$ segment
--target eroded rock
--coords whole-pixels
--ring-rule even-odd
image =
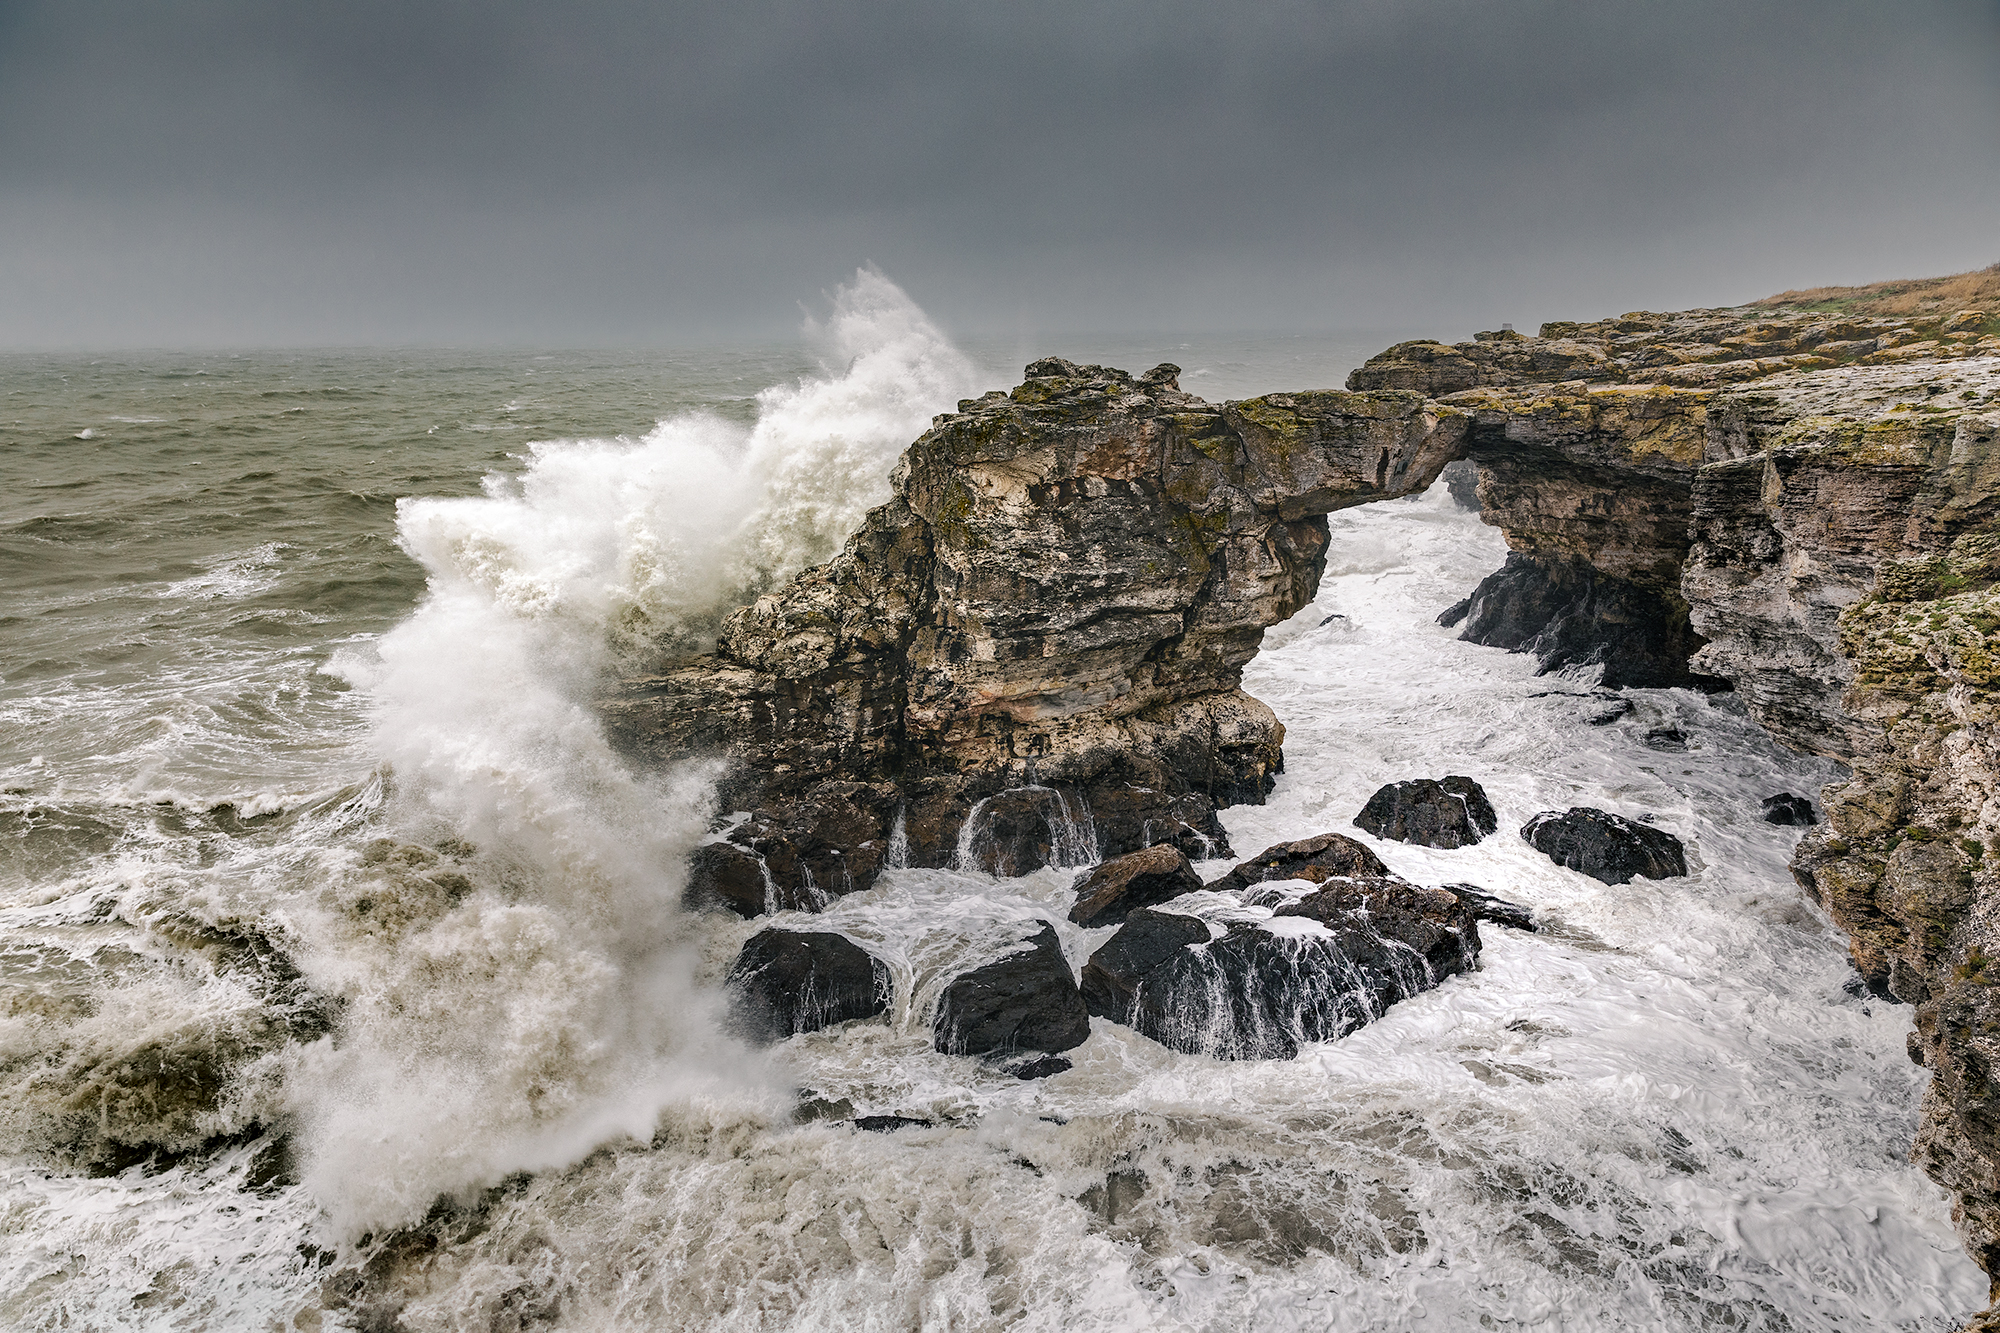
[[[1104,862],[1081,878],[1076,887],[1077,899],[1069,914],[1070,921],[1087,928],[1123,923],[1137,909],[1160,905],[1177,896],[1203,888],[1203,883],[1186,856],[1176,847],[1162,844]]]
[[[1609,884],[1624,884],[1636,877],[1659,879],[1683,876],[1688,874],[1681,842],[1670,833],[1602,810],[1578,807],[1562,813],[1546,811],[1533,817],[1521,830],[1521,837],[1558,864]]]
[[[1481,786],[1469,777],[1451,776],[1441,779],[1418,779],[1388,784],[1377,790],[1354,820],[1355,825],[1378,837],[1436,848],[1454,848],[1471,845],[1497,830],[1497,817]]]
[[[746,942],[725,981],[734,1024],[747,1039],[769,1043],[853,1019],[869,1017],[887,1010],[891,997],[891,978],[887,965],[844,936],[829,932],[802,932],[773,927],[759,932]]]

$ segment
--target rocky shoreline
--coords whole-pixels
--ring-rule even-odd
[[[2000,1047],[2000,771],[1994,731],[2000,640],[2000,313],[1818,294],[1811,301],[1545,325],[1535,338],[1502,330],[1461,344],[1401,343],[1354,372],[1345,391],[1299,392],[1215,405],[1181,392],[1171,365],[1139,375],[1052,359],[1031,363],[1020,387],[962,403],[913,444],[894,475],[894,493],[837,557],[731,617],[713,654],[628,683],[605,707],[616,735],[643,756],[717,755],[727,762],[723,803],[739,813],[706,852],[694,891],[742,910],[801,906],[868,885],[888,865],[951,865],[1015,875],[1045,865],[1084,866],[1157,845],[1204,857],[1228,854],[1215,809],[1263,799],[1282,764],[1283,727],[1238,684],[1266,629],[1310,602],[1326,559],[1328,511],[1423,490],[1452,462],[1476,466],[1481,516],[1506,534],[1509,562],[1450,612],[1468,640],[1535,654],[1543,670],[1601,666],[1604,685],[1730,688],[1783,744],[1848,765],[1794,861],[1799,883],[1847,932],[1864,983],[1916,1008],[1911,1055],[1932,1069],[1915,1159],[1955,1195],[1954,1217],[1975,1260],[2000,1273],[2000,1116],[1993,1112]]]

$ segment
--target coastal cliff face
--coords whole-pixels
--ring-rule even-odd
[[[1911,1057],[1932,1069],[1914,1159],[1956,1196],[1954,1214],[1972,1257],[2000,1275],[2000,694],[2000,316],[1983,310],[1892,308],[1836,290],[1802,294],[1836,309],[1749,308],[1544,326],[1539,339],[1496,334],[1450,348],[1424,342],[1391,348],[1350,378],[1351,387],[1408,387],[1472,415],[1466,453],[1480,464],[1483,517],[1503,528],[1516,555],[1455,613],[1472,621],[1466,637],[1537,652],[1548,666],[1599,657],[1608,683],[1730,683],[1765,727],[1787,745],[1850,765],[1853,778],[1823,793],[1828,821],[1806,834],[1793,863],[1800,884],[1848,934],[1856,969],[1875,993],[1915,1005]],[[1671,632],[1634,645],[1624,622],[1647,604]],[[1649,438],[1632,425],[1635,398],[1657,425]],[[1671,678],[1676,654],[1688,676]]]

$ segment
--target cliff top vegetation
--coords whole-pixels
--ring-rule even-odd
[[[1783,307],[1854,314],[1906,315],[2000,308],[2000,263],[1978,270],[1937,278],[1890,280],[1857,287],[1820,287],[1788,291],[1750,303],[1762,307]]]

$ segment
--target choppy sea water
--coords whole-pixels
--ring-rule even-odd
[[[681,861],[715,816],[704,769],[636,773],[605,745],[588,702],[607,677],[708,633],[719,614],[838,545],[929,417],[1048,351],[1140,369],[1169,358],[1210,398],[1334,383],[1380,339],[1097,340],[1062,346],[954,348],[890,285],[864,276],[801,345],[668,355],[415,353],[7,358],[0,366],[0,1325],[8,1328],[1945,1329],[1985,1297],[1934,1188],[1906,1162],[1923,1077],[1902,1052],[1909,1011],[1850,994],[1839,935],[1799,898],[1783,867],[1798,833],[1759,822],[1758,798],[1831,780],[1832,769],[1775,748],[1726,697],[1634,690],[1629,717],[1593,727],[1589,681],[1534,676],[1529,660],[1458,643],[1431,618],[1504,558],[1497,533],[1434,494],[1340,513],[1319,600],[1269,636],[1245,683],[1287,723],[1287,771],[1269,804],[1224,813],[1238,852],[1329,829],[1361,837],[1411,880],[1473,883],[1535,907],[1551,928],[1535,936],[1488,927],[1483,966],[1294,1061],[1227,1063],[1176,1054],[1100,1019],[1069,1072],[1027,1084],[930,1050],[928,1007],[948,980],[1053,917],[1073,965],[1107,936],[1067,924],[1071,876],[897,871],[817,918],[891,961],[894,1015],[748,1053],[717,1032],[715,985],[754,924],[677,912]],[[1689,878],[1609,887],[1552,866],[1512,834],[1532,813],[1576,804],[1650,816],[1690,844]],[[1456,852],[1371,842],[1348,823],[1381,782],[1451,772],[1477,777],[1502,815],[1500,835]],[[798,1106],[930,1122],[882,1134],[795,1114]],[[1644,743],[1677,725],[1685,752]]]

